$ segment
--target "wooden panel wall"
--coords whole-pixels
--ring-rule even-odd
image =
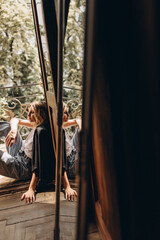
[[[92,41],[93,47],[93,53],[92,63],[88,64],[87,68],[92,68],[92,94],[91,115],[91,137],[93,156],[93,160],[91,157],[91,172],[92,184],[94,195],[94,202],[95,212],[97,223],[103,239],[110,240],[112,239],[117,240],[121,240],[119,213],[117,196],[116,181],[113,152],[112,143],[112,134],[111,115],[110,98],[109,81],[108,74],[106,66],[105,44],[104,37],[106,29],[104,23],[105,18],[106,20],[105,10],[98,1],[93,1],[95,2],[94,15],[94,32]],[[91,35],[90,34],[88,41],[89,43]],[[89,5],[89,7],[93,7]]]
[[[160,5],[158,1],[149,0],[145,1],[141,0],[132,1],[125,0],[117,1],[96,1],[95,22],[95,33],[93,38],[94,46],[94,61],[92,73],[93,79],[93,85],[92,120],[92,141],[94,168],[95,166],[95,196],[98,222],[101,227],[105,239],[120,239],[120,233],[123,240],[160,239],[160,200],[159,196],[160,182],[160,91],[160,49],[159,45],[160,31],[159,19]]]
[[[102,67],[103,63],[99,60],[102,60],[98,58],[97,65],[97,72],[95,76],[98,81],[95,82],[94,95],[93,99],[92,126],[93,124],[92,133],[92,137],[94,165],[96,178],[95,182],[97,191],[97,199],[95,199],[95,207],[97,218],[99,228],[102,233],[104,239],[108,240],[112,239],[119,240],[121,239],[120,233],[119,212],[117,202],[116,188],[114,166],[113,158],[112,141],[111,123],[110,114],[110,105],[108,87],[107,81],[104,83],[104,76],[102,72]]]

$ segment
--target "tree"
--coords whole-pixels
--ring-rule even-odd
[[[27,87],[27,86],[19,88],[14,86],[25,85],[40,82],[41,76],[40,74],[39,61],[35,39],[35,32],[33,23],[33,19],[31,7],[27,0],[1,0],[0,11],[0,40],[1,44],[0,49],[0,73],[1,77],[0,82],[0,87],[5,86],[11,86],[12,88],[1,92],[1,96],[5,99],[11,97],[28,96],[26,95],[34,96],[31,98],[24,97],[22,102],[31,101],[35,100],[34,94],[43,92],[42,87],[38,86]],[[84,42],[83,40],[84,34],[84,22],[85,0],[71,0],[65,40],[64,53],[64,85],[68,85],[74,87],[82,89],[83,56]],[[79,115],[80,113],[82,101],[81,95],[81,91],[79,91],[64,89],[64,98],[69,104],[73,112]],[[50,72],[50,70],[46,72]]]
[[[85,1],[83,0],[71,0],[70,5],[67,25],[64,48],[64,86],[67,85],[76,88],[82,89],[82,81],[83,65],[83,61],[84,39],[84,19],[85,5]],[[72,90],[64,89],[64,99],[69,105],[74,118],[77,115],[81,115],[82,96],[81,91]]]
[[[39,61],[38,57],[37,48],[35,44],[35,32],[33,22],[33,18],[31,8],[27,3],[29,1],[17,0],[1,0],[0,11],[0,40],[1,44],[0,51],[0,73],[1,77],[0,82],[0,86],[12,86],[23,85],[31,83],[36,83],[40,81],[40,74]],[[32,94],[39,92],[43,92],[41,88],[36,86],[36,87],[15,88],[2,92],[1,96],[7,97],[10,96],[22,96]]]

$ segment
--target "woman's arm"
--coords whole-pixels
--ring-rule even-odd
[[[28,121],[30,120],[18,119],[19,121],[18,120],[18,125],[25,126],[25,127],[34,128],[35,124],[35,123]]]
[[[18,125],[19,119],[15,118],[12,118],[10,122],[10,125],[11,129],[5,139],[5,144],[6,142],[7,147],[12,146],[12,144],[15,142],[16,143],[18,129]]]
[[[77,118],[75,119],[71,119],[66,122],[63,122],[63,128],[65,128],[78,125],[81,130],[81,119]]]
[[[22,195],[21,200],[25,199],[25,203],[29,204],[34,202],[35,200],[35,191],[37,183],[39,178],[37,176],[36,178],[35,172],[33,172],[31,181],[29,187],[28,191],[26,192]]]
[[[32,128],[34,127],[33,123],[28,120],[25,120],[16,118],[12,118],[10,122],[11,129],[7,136],[5,140],[6,145],[9,146],[13,146],[11,145],[15,142],[16,143],[17,134],[18,130],[18,125],[26,126],[27,127]]]
[[[11,128],[13,130],[18,130],[17,126],[19,125],[31,128],[35,127],[34,126],[34,122],[29,122],[31,121],[27,120],[16,118],[12,118],[10,122]]]

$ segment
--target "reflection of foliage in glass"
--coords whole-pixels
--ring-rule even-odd
[[[84,39],[84,19],[85,5],[85,1],[83,0],[71,0],[70,5],[67,25],[64,48],[64,85],[71,86],[77,88],[82,89],[82,81],[83,65],[83,61]],[[81,91],[72,90],[64,89],[64,101],[68,104],[70,108],[70,112],[73,116],[72,117],[80,116],[81,114],[81,110],[82,100]]]
[[[15,0],[17,1],[9,0],[1,0],[0,11],[0,40],[1,44],[0,49],[0,75],[1,77],[0,82],[0,86],[13,86],[37,83],[39,82],[41,78],[40,74],[39,61],[36,44],[35,43],[35,33],[32,14],[31,6],[27,0]],[[5,97],[5,98],[22,96],[33,95],[38,93],[43,94],[42,87],[38,86],[33,86],[31,87],[12,88],[8,90],[1,91],[1,96]],[[32,99],[26,98],[21,99],[22,102],[30,101],[34,99],[32,96]]]

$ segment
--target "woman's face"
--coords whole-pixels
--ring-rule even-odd
[[[63,113],[63,121],[66,122],[69,120],[69,108],[67,107],[65,107]]]
[[[29,107],[28,120],[31,122],[36,122],[34,109],[33,108],[32,106]]]

